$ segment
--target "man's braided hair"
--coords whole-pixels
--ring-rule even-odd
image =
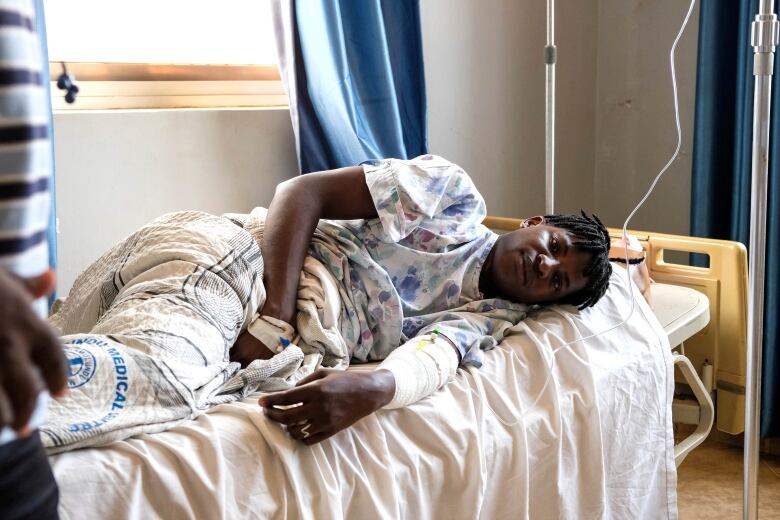
[[[558,302],[571,304],[583,309],[594,305],[606,292],[612,271],[609,259],[610,239],[608,231],[598,217],[594,214],[590,217],[581,209],[581,216],[556,214],[544,216],[545,224],[569,231],[573,236],[573,246],[580,250],[591,254],[591,259],[583,274],[588,278],[587,285],[582,289],[560,300]]]

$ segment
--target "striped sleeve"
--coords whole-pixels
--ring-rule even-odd
[[[49,221],[50,201],[49,185],[52,169],[52,160],[48,122],[49,106],[42,73],[43,57],[35,24],[33,1],[29,0],[0,0],[0,266],[23,276],[31,276],[39,274],[48,268],[48,249],[46,233]]]

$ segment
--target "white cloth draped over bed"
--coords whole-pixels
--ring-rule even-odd
[[[550,381],[536,404],[532,404],[544,385],[552,350],[563,342],[601,331],[617,323],[629,307],[623,269],[616,269],[607,295],[596,307],[578,312],[567,306],[533,312],[495,349],[485,354],[485,365],[477,372],[460,370],[454,381],[436,394],[403,410],[381,410],[312,448],[290,439],[278,424],[266,419],[256,403],[257,394],[240,402],[219,405],[196,419],[159,434],[145,434],[100,448],[78,450],[50,457],[60,486],[62,518],[353,518],[462,519],[573,518],[676,518],[676,474],[674,465],[671,408],[673,381],[669,346],[664,332],[638,291],[634,289],[636,310],[626,326],[571,347],[587,365],[568,351],[559,351]],[[516,423],[513,410],[525,410],[521,421],[508,427],[487,408],[488,404],[506,423]],[[372,370],[372,366],[352,366],[349,370]]]

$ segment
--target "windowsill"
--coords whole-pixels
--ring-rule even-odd
[[[79,93],[74,104],[68,104],[64,99],[64,91],[57,89],[55,81],[51,83],[52,104],[55,113],[64,113],[74,111],[189,109],[243,109],[262,108],[289,109],[288,100],[281,81],[248,80],[244,81],[78,81]]]
[[[74,115],[113,114],[123,114],[121,113],[136,114],[163,112],[199,112],[222,111],[226,112],[255,111],[261,112],[278,111],[289,111],[289,105],[271,106],[228,106],[194,107],[162,108],[110,108],[106,109],[82,108],[79,107],[79,99],[71,108],[65,109],[57,109],[53,110],[53,115]]]

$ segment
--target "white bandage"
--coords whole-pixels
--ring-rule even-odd
[[[393,374],[396,386],[394,396],[391,402],[383,407],[388,409],[405,407],[430,395],[454,378],[458,365],[458,354],[450,343],[436,334],[430,334],[416,337],[393,351],[377,368],[388,370]]]
[[[257,315],[247,328],[248,332],[263,343],[267,347],[277,353],[281,352],[284,348],[292,342],[295,331],[291,325],[281,320],[271,317]]]

